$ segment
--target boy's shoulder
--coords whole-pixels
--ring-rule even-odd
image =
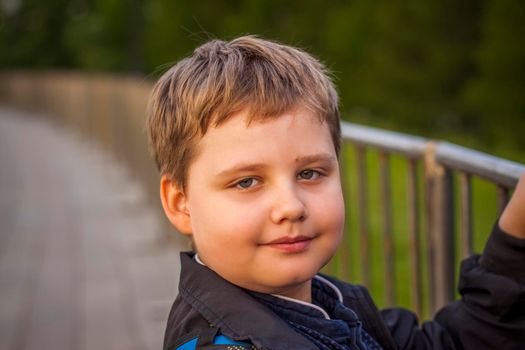
[[[289,327],[287,323],[278,317],[264,305],[260,303],[242,289],[230,283],[205,266],[201,265],[194,260],[194,252],[181,253],[181,271],[179,285],[179,293],[172,307],[168,320],[164,343],[164,349],[175,349],[181,345],[191,341],[197,342],[196,338],[202,339],[206,338],[208,342],[215,340],[226,339],[244,344],[249,343],[258,348],[273,349],[287,348],[294,349],[316,349],[316,347]],[[225,338],[215,338],[220,336]]]
[[[230,337],[221,334],[219,327],[210,322],[203,314],[214,313],[214,305],[219,303],[218,299],[212,303],[204,295],[201,282],[205,281],[209,282],[209,291],[222,286],[214,286],[214,278],[210,279],[206,274],[206,270],[199,267],[193,260],[193,253],[190,252],[181,254],[181,280],[179,284],[179,293],[172,306],[168,319],[164,341],[164,350],[192,350],[212,345],[219,350],[223,345],[225,349],[231,349],[232,344],[237,349],[253,349],[250,343],[237,341]],[[195,306],[200,304],[200,308]]]

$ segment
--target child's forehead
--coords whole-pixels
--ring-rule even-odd
[[[307,134],[310,143],[315,143],[314,141],[320,139],[329,139],[331,144],[330,130],[327,123],[316,114],[305,108],[297,108],[275,116],[264,116],[252,115],[246,110],[237,113],[221,123],[208,129],[198,142],[199,152],[209,148],[222,149],[220,148],[229,149],[240,144],[251,147],[255,144],[269,148],[276,146],[277,137],[281,136],[285,140],[291,141],[299,139],[304,141]]]
[[[236,112],[229,113],[227,116],[220,118],[215,118],[210,128],[219,128],[224,125],[240,119],[246,129],[254,125],[273,123],[281,119],[291,115],[295,118],[306,118],[319,121],[319,126],[326,122],[326,118],[323,116],[307,107],[306,107],[296,105],[278,112],[272,113],[266,110],[251,106],[246,107]]]

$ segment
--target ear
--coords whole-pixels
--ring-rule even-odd
[[[182,189],[168,178],[165,174],[160,181],[160,195],[163,208],[166,215],[170,222],[183,234],[188,235],[192,235],[191,221],[190,214],[187,205],[187,198]]]

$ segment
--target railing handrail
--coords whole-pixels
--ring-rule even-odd
[[[508,187],[514,187],[517,183],[521,174],[525,173],[525,166],[519,163],[474,150],[447,142],[439,142],[436,148],[436,160],[450,168],[476,175],[501,185]]]
[[[341,126],[342,136],[343,140],[350,141],[364,145],[371,146],[385,150],[400,153],[412,157],[418,157],[423,155],[427,144],[429,140],[422,137],[415,136],[381,129],[342,121]]]
[[[481,177],[506,187],[514,187],[517,183],[521,174],[525,173],[525,165],[509,160],[444,141],[437,141],[422,137],[396,132],[381,129],[342,121],[341,125],[343,141],[351,141],[364,146],[371,146],[388,152],[399,153],[411,157],[423,157],[429,150],[430,143],[435,143],[435,147],[432,148],[436,161],[452,169],[461,171]]]

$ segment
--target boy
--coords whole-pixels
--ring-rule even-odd
[[[329,261],[341,240],[344,222],[344,207],[339,175],[340,128],[337,94],[325,68],[304,51],[249,36],[226,42],[215,40],[203,45],[164,74],[154,88],[147,125],[153,152],[161,173],[160,195],[165,214],[181,233],[191,237],[196,253],[181,253],[182,268],[178,295],[170,314],[165,337],[165,349],[456,349],[523,348],[525,344],[525,241],[524,212],[525,187],[523,178],[499,225],[517,237],[506,234],[496,225],[482,258],[474,257],[464,262],[461,283],[464,299],[443,309],[432,322],[424,323],[420,330],[412,313],[398,309],[378,311],[364,288],[319,275],[318,271]]]

